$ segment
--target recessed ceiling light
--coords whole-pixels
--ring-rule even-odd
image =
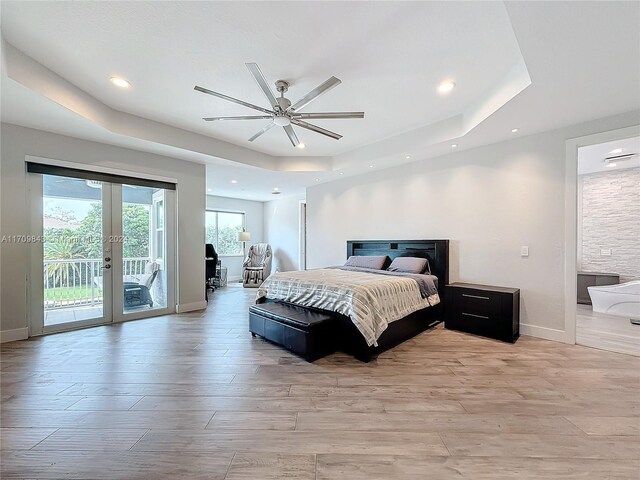
[[[621,148],[616,148],[609,152],[611,154],[617,154],[622,153],[623,149]]]
[[[410,157],[412,156],[408,155],[404,158],[408,160],[412,158]]]
[[[300,142],[297,146],[297,148],[303,149],[307,146],[304,143]]]
[[[209,192],[210,192],[213,190],[210,188],[206,190]]]
[[[232,184],[236,184],[237,182],[238,181],[234,179],[230,181]]]
[[[374,165],[369,165],[369,168],[374,168]]]
[[[510,132],[515,133],[519,131],[519,128],[514,128],[510,130],[512,131]]]
[[[451,148],[457,148],[458,146],[458,144],[451,144]]]
[[[126,80],[122,78],[118,77],[111,77],[110,80],[113,84],[121,88],[130,88],[131,84]]]
[[[344,173],[343,172],[339,172],[339,175],[344,175]]]
[[[451,92],[455,87],[456,85],[454,82],[450,81],[444,81],[439,84],[439,85],[437,89],[438,93],[443,94],[447,94]]]
[[[319,182],[320,179],[319,178],[315,178],[315,181],[318,182]]]
[[[609,163],[605,166],[610,167],[616,167],[617,164],[615,163]]]
[[[278,187],[274,187],[273,190],[275,191],[279,191],[279,188]]]

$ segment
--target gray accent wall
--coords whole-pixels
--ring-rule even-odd
[[[620,275],[621,282],[640,277],[640,167],[590,174],[579,177],[581,194],[579,198],[579,232],[579,269],[583,271],[611,273]]]

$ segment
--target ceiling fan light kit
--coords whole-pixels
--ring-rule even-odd
[[[275,125],[283,127],[287,126],[291,124],[291,122],[290,118],[285,115],[276,115],[278,116],[274,117],[273,121]]]
[[[245,120],[270,119],[269,123],[263,127],[260,131],[249,139],[251,143],[274,126],[283,127],[293,146],[298,147],[302,145],[293,129],[292,124],[338,140],[343,137],[341,135],[305,121],[302,119],[341,119],[364,118],[364,112],[334,112],[312,113],[299,113],[299,111],[320,96],[341,83],[339,79],[333,76],[293,104],[283,95],[288,91],[290,83],[281,79],[275,82],[276,89],[280,96],[276,98],[267,83],[261,71],[256,63],[247,63],[246,65],[264,94],[272,109],[268,109],[198,86],[193,87],[197,91],[210,95],[260,111],[264,115],[231,116],[221,117],[204,117],[203,121]]]

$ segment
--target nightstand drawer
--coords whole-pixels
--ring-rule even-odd
[[[446,316],[445,327],[451,329],[511,342],[515,341],[519,334],[519,290],[468,284],[452,284],[447,287],[446,304]]]
[[[499,298],[489,293],[482,292],[478,292],[471,290],[461,290],[456,292],[457,293],[455,301],[460,306],[461,312],[480,318],[489,318],[496,315],[496,303],[499,303]]]

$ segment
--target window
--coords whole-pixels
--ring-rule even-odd
[[[238,233],[244,229],[245,213],[239,213],[216,211],[206,211],[206,220],[205,243],[209,243],[213,244],[218,255],[239,256],[243,256],[243,247],[242,242],[237,241]]]

